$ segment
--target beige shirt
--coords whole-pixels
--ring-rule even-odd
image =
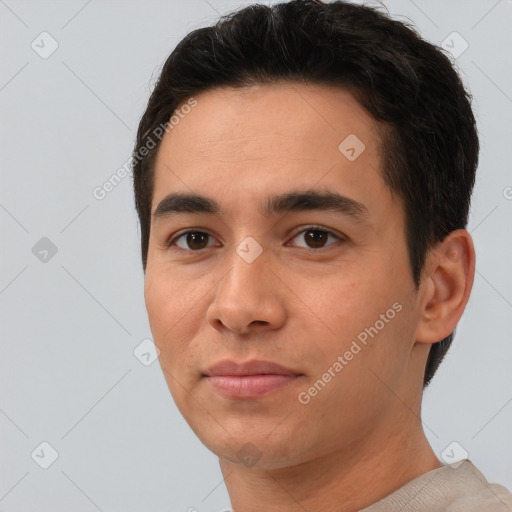
[[[502,485],[487,482],[485,478],[472,463],[468,458],[458,464],[446,465],[426,473],[409,482],[380,501],[360,511],[361,512],[512,512],[512,494]]]
[[[360,512],[496,512],[512,512],[512,495],[506,488],[499,484],[489,483],[470,460],[466,459],[458,464],[446,465],[426,473],[409,482],[383,499]]]

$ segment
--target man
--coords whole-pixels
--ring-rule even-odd
[[[167,60],[140,123],[134,153],[134,185],[136,205],[141,225],[146,307],[164,375],[177,406],[200,440],[218,456],[234,512],[269,511],[512,511],[512,496],[502,485],[489,484],[469,460],[449,466],[437,459],[424,433],[420,417],[422,393],[446,353],[470,294],[474,275],[475,255],[471,236],[465,228],[478,158],[479,143],[469,97],[447,57],[408,27],[371,8],[346,3],[305,0],[267,6],[253,5],[223,18],[215,26],[196,30],[182,40]]]

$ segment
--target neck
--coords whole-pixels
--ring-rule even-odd
[[[343,447],[321,457],[294,466],[268,470],[249,468],[220,458],[220,465],[231,501],[233,512],[254,512],[264,510],[268,512],[297,511],[311,511],[354,512],[369,506],[380,500],[415,478],[442,465],[435,455],[423,431],[419,414],[408,411],[403,418],[390,418],[387,425],[382,425],[356,446]]]
[[[441,466],[422,430],[420,435],[418,432],[409,432],[407,436],[394,437],[368,444],[364,452],[359,451],[359,448],[351,447],[349,451],[339,450],[314,460],[308,461],[297,466],[266,470],[259,470],[235,464],[224,459],[220,459],[220,465],[231,501],[233,512],[254,512],[262,510],[269,512],[296,511],[318,511],[353,512],[369,506],[385,497],[415,478]]]

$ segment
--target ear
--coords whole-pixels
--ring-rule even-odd
[[[468,231],[463,228],[450,233],[428,253],[419,292],[419,320],[416,332],[416,341],[429,344],[435,343],[449,336],[454,331],[468,302],[474,279],[475,265],[475,253],[472,238]]]

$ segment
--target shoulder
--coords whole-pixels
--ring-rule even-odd
[[[512,512],[512,494],[503,486],[496,484],[490,484],[487,488],[464,497],[457,499],[447,507],[446,512]]]
[[[426,473],[414,479],[380,501],[366,508],[361,512],[396,512],[400,511],[421,512],[512,512],[512,494],[504,486],[494,483],[489,483],[483,475],[472,463],[468,458],[458,463],[450,465],[446,465]]]
[[[464,494],[457,497],[446,507],[446,512],[512,512],[512,493],[502,485],[494,483],[489,483],[479,470],[468,460],[465,460],[460,476],[464,478],[464,484],[465,490]]]

